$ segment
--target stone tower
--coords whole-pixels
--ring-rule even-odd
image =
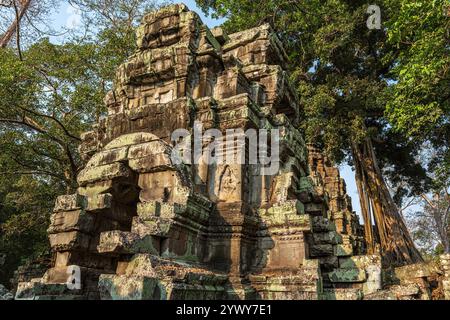
[[[19,284],[16,298],[51,299],[55,298],[88,299],[314,299],[338,298],[357,299],[380,288],[380,260],[378,256],[365,256],[361,229],[345,191],[345,184],[338,173],[318,151],[311,147],[309,152],[298,126],[301,115],[298,99],[288,80],[286,54],[279,40],[268,25],[228,35],[219,28],[209,30],[196,14],[183,5],[173,5],[145,15],[137,31],[137,52],[118,68],[114,89],[104,98],[109,114],[83,136],[80,151],[87,164],[78,176],[79,187],[76,194],[58,197],[48,232],[55,259],[53,265],[42,278]],[[225,135],[233,129],[236,139],[212,138],[199,146],[203,152],[213,139],[217,151],[246,160],[230,163],[209,163],[202,155],[198,162],[176,162],[172,156],[177,141],[173,141],[173,133],[177,128],[189,133],[219,132]],[[239,143],[242,132],[235,129],[278,132],[278,158],[273,161],[278,171],[263,175],[266,164],[250,163],[251,147]]]

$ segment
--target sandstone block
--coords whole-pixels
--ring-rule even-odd
[[[323,268],[327,270],[331,270],[339,267],[338,258],[335,256],[331,256],[327,257],[320,257],[319,260],[322,267]]]
[[[412,297],[420,294],[420,287],[416,284],[409,284],[407,285],[395,285],[390,287],[389,290],[390,290],[396,295],[398,299],[403,299],[406,297]]]
[[[72,231],[80,231],[88,233],[94,230],[95,224],[94,222],[95,218],[93,215],[86,213],[86,211],[79,209],[80,210],[75,210],[63,212],[58,212],[53,214],[50,219],[50,225],[47,231],[50,234]]]
[[[168,154],[170,155],[171,150],[170,146],[165,144],[164,142],[158,141],[150,141],[152,142],[143,143],[136,145],[131,146],[129,150],[128,157],[128,159],[135,159],[140,158],[157,155],[158,154]]]
[[[137,241],[140,239],[139,236],[133,233],[116,230],[112,231],[102,232],[100,236],[100,240],[99,244],[97,248],[100,253],[133,253],[133,248]]]
[[[151,172],[167,170],[174,170],[171,159],[169,154],[164,153],[156,154],[136,159],[132,159],[128,162],[131,169],[140,173],[144,173]]]
[[[87,204],[86,211],[94,212],[112,208],[113,196],[109,193],[104,193],[106,194],[101,194],[89,196],[87,199]]]
[[[86,204],[86,200],[85,197],[77,193],[77,194],[66,195],[58,196],[55,203],[54,212],[64,211],[75,210],[79,209],[84,208]]]
[[[347,268],[359,268],[363,269],[368,267],[369,266],[377,266],[381,267],[381,257],[378,255],[359,255],[361,256],[344,257],[340,257],[339,260],[339,264],[340,268],[346,269]]]
[[[55,300],[57,299],[62,300],[79,300],[84,298],[82,295],[80,290],[69,290],[66,283],[53,283],[53,284],[36,281],[30,282],[23,282],[19,283],[16,293],[15,300]]]
[[[129,168],[125,164],[121,163],[114,163],[112,164],[104,165],[96,167],[87,167],[80,172],[77,178],[78,183],[82,186],[84,186],[89,183],[98,181],[111,180],[117,178],[127,178],[131,176],[131,172]]]
[[[442,282],[443,288],[445,299],[450,300],[450,280],[443,280]]]
[[[121,147],[134,145],[159,140],[159,138],[155,135],[150,133],[144,132],[136,132],[138,133],[134,133],[124,134],[107,144],[104,148],[105,150],[119,148]]]
[[[108,180],[104,181],[98,181],[94,183],[90,183],[87,185],[78,187],[77,192],[81,195],[88,197],[96,196],[100,194],[105,193],[112,192],[113,190],[113,181],[111,180]]]
[[[306,213],[310,214],[314,216],[322,216],[324,213],[324,208],[323,204],[312,203],[308,203],[306,204],[305,205],[305,209]]]
[[[159,217],[152,217],[148,219],[143,220],[138,217],[134,217],[132,225],[132,232],[136,233],[142,237],[147,235],[151,235],[163,237],[167,237],[171,228],[173,221],[172,220]]]
[[[320,216],[315,216],[313,217],[312,218],[312,223],[313,231],[316,232],[321,232],[336,231],[336,228],[334,224],[327,218]]]
[[[394,292],[393,292],[389,290],[383,290],[372,293],[364,295],[364,300],[397,300],[397,297]]]
[[[160,216],[161,212],[161,203],[158,201],[149,201],[145,202],[141,202],[137,204],[137,213],[140,218],[144,220],[148,219],[155,216]]]
[[[395,268],[395,276],[401,281],[407,281],[419,278],[423,278],[428,277],[432,274],[432,269],[431,271],[430,266],[424,263],[418,263],[416,264],[406,265],[406,266]]]
[[[88,162],[86,166],[87,167],[98,167],[98,166],[110,164],[116,162],[123,162],[127,160],[128,152],[128,146],[124,147],[122,147],[113,149],[109,149],[96,153]]]
[[[319,244],[337,244],[342,243],[342,238],[338,233],[334,231],[329,231],[331,232],[319,233],[314,233],[313,235],[313,239],[314,243]]]
[[[337,288],[335,289],[324,289],[322,294],[321,297],[322,300],[362,300],[364,295],[363,296],[363,292],[359,289],[355,288]]]

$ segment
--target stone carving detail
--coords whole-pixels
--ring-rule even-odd
[[[300,112],[298,99],[288,80],[286,52],[268,24],[229,35],[219,28],[209,30],[196,14],[183,5],[173,5],[145,15],[137,31],[137,51],[118,70],[114,88],[104,99],[109,114],[82,136],[80,151],[87,164],[78,176],[79,187],[76,194],[58,196],[48,231],[52,248],[56,255],[55,261],[42,278],[18,284],[17,299],[311,299],[357,299],[380,289],[380,260],[378,256],[365,256],[361,231],[337,169],[328,165],[319,152],[307,147],[298,128]],[[211,128],[223,133],[228,129],[278,129],[280,133],[280,169],[277,174],[262,176],[258,165],[246,164],[173,163],[171,134],[176,129],[185,129],[192,133],[196,121],[202,122],[202,133]],[[80,288],[70,290],[66,283],[71,265],[80,267]],[[226,150],[236,156],[238,148],[226,146]]]

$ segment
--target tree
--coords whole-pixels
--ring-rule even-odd
[[[31,43],[40,37],[53,33],[52,28],[48,26],[45,20],[61,1],[59,0],[0,0],[0,48],[4,48],[9,45],[15,46],[20,57],[23,37],[27,39],[27,43]]]
[[[433,147],[433,143],[428,141],[424,143],[422,149],[417,157],[417,161],[427,168],[427,173],[430,179],[430,189],[425,193],[409,193],[409,196],[404,197],[404,202],[400,210],[402,215],[405,219],[414,241],[424,256],[429,259],[434,258],[438,255],[449,251],[450,231],[449,227],[450,219],[450,199],[449,195],[450,187],[450,175],[447,170],[441,166],[435,166],[439,157],[440,151]],[[399,188],[409,188],[408,183],[398,183]]]
[[[302,125],[308,140],[321,146],[328,155],[338,163],[345,161],[354,166],[362,211],[365,222],[369,252],[374,249],[374,237],[371,226],[375,222],[385,264],[396,265],[416,262],[422,259],[411,238],[392,195],[387,186],[386,177],[396,181],[408,179],[413,185],[414,193],[425,190],[427,181],[424,169],[415,163],[414,152],[419,148],[419,144],[394,131],[385,116],[389,88],[395,80],[390,73],[397,62],[397,48],[387,41],[386,29],[368,29],[366,25],[368,2],[339,0],[298,2],[290,0],[268,1],[233,0],[196,0],[206,13],[211,12],[216,17],[227,17],[224,28],[230,32],[256,26],[262,23],[269,23],[282,40],[290,57],[292,78],[298,89],[305,120]],[[388,21],[400,8],[398,1],[378,1],[384,21]],[[411,170],[396,171],[399,162]],[[397,143],[393,145],[388,138],[395,135]]]
[[[49,248],[46,231],[53,202],[52,201],[56,195],[58,188],[52,185],[50,181],[46,182],[30,175],[14,175],[4,176],[0,175],[0,255],[4,258],[0,268],[0,283],[7,285],[17,267],[30,259],[36,258],[48,252]]]
[[[21,51],[21,44],[0,49],[0,148],[2,152],[0,156],[0,256],[6,253],[6,261],[0,272],[0,282],[5,282],[24,259],[31,258],[49,248],[46,231],[50,213],[57,195],[74,192],[77,187],[76,175],[85,166],[78,153],[81,133],[90,129],[91,125],[106,111],[102,100],[113,83],[116,68],[135,50],[134,26],[149,6],[157,7],[155,1],[119,0],[115,1],[77,1],[82,7],[85,17],[95,18],[96,26],[84,20],[84,30],[89,36],[79,36],[74,34],[62,44],[53,44],[47,38],[31,39]],[[49,1],[33,1],[28,10]],[[107,15],[96,6],[102,3],[108,8]],[[109,23],[110,17],[114,17],[114,23]],[[31,15],[31,10],[22,16]],[[23,21],[16,25],[22,26]]]
[[[96,76],[95,46],[78,44],[53,45],[46,38],[23,51],[21,58],[10,48],[0,49],[0,147],[2,151],[0,158],[0,252],[6,255],[5,264],[1,269],[0,280],[6,284],[17,266],[47,250],[49,246],[46,231],[49,222],[49,218],[56,195],[73,192],[77,188],[76,175],[83,165],[77,151],[80,133],[90,127],[91,123],[102,110],[102,89],[98,87],[98,75]]]
[[[388,23],[388,42],[392,44],[398,52],[395,65],[390,72],[397,82],[389,88],[390,98],[387,103],[386,114],[388,118],[393,125],[393,129],[404,134],[418,142],[422,142],[427,151],[427,167],[429,175],[433,177],[433,187],[430,194],[421,194],[420,198],[424,201],[423,211],[408,215],[414,238],[425,248],[427,253],[438,243],[442,248],[444,252],[449,252],[449,236],[448,231],[449,216],[448,178],[450,174],[450,153],[449,149],[450,133],[450,70],[449,46],[450,34],[450,7],[445,0],[434,0],[432,1],[406,1],[401,3],[400,10],[393,13],[393,17]]]
[[[0,79],[0,119],[3,148],[3,156],[10,158],[9,165],[2,174],[11,172],[44,176],[56,179],[66,186],[67,192],[72,192],[76,187],[76,176],[82,165],[77,152],[77,147],[80,141],[79,135],[89,127],[103,110],[102,99],[104,92],[98,87],[99,79],[95,57],[96,47],[90,44],[82,45],[73,44],[55,45],[44,39],[24,52],[24,59],[20,60],[11,50],[0,51],[0,60],[2,72]]]
[[[431,196],[422,193],[421,197],[423,206],[421,211],[417,211],[409,212],[406,216],[413,238],[421,249],[428,255],[434,255],[444,253],[450,253],[450,197],[448,188],[434,192]]]

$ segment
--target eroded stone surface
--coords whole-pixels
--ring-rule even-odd
[[[144,16],[137,30],[137,50],[117,71],[115,86],[104,99],[109,114],[82,136],[81,153],[87,164],[78,176],[79,187],[76,194],[57,197],[49,231],[50,242],[55,255],[54,265],[41,278],[19,283],[16,297],[22,299],[301,299],[344,299],[418,297],[425,288],[402,284],[383,294],[380,256],[366,256],[362,229],[338,171],[315,147],[305,145],[303,134],[297,129],[301,115],[299,100],[289,80],[287,55],[269,24],[229,35],[219,28],[207,29],[196,13],[189,11],[185,5],[172,5]],[[172,156],[173,144],[171,135],[177,128],[189,132],[213,129],[224,134],[230,129],[279,129],[280,156],[278,173],[262,176],[262,164],[228,163],[207,164],[204,155],[196,164],[176,162]],[[67,269],[73,265],[81,267],[81,288],[74,291],[66,289]],[[217,153],[240,155],[239,143],[227,144],[224,138],[216,138]],[[442,258],[442,263],[448,272],[449,259]],[[448,273],[445,289],[448,295]],[[201,128],[193,127],[201,121]]]

